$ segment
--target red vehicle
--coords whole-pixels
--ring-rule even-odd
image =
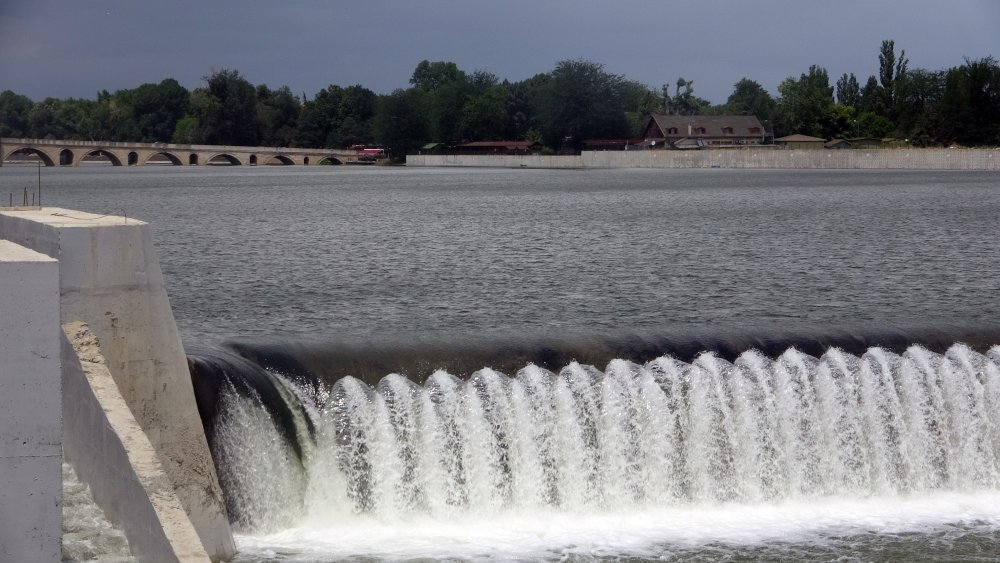
[[[353,145],[349,148],[356,151],[358,155],[358,160],[361,162],[372,162],[385,157],[385,150],[381,148],[373,148],[362,145]]]

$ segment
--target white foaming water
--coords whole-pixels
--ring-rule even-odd
[[[62,562],[123,563],[135,563],[135,558],[131,556],[128,542],[123,532],[112,525],[92,498],[89,487],[81,482],[72,467],[64,462],[62,467],[63,479],[63,515]]]
[[[301,465],[258,406],[233,403],[215,438],[227,451],[244,452],[220,471],[242,528],[239,543],[244,559],[333,560],[349,557],[503,559],[622,556],[658,558],[714,546],[802,542],[815,548],[842,538],[914,532],[936,537],[954,528],[994,539],[1000,526],[1000,347],[983,355],[957,344],[942,356],[914,346],[901,356],[874,348],[859,358],[833,349],[818,359],[790,350],[774,361],[751,350],[730,363],[706,353],[690,364],[663,357],[642,366],[615,359],[603,373],[574,363],[555,374],[529,365],[512,378],[484,369],[465,381],[438,371],[421,387],[397,375],[386,376],[375,389],[353,378],[340,379],[325,396],[310,397],[318,432]],[[912,541],[911,558],[924,548]]]

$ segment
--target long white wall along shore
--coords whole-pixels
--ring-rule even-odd
[[[525,155],[406,155],[406,166],[455,167],[536,168],[732,168],[757,169],[904,169],[927,170],[1000,170],[1000,149],[911,149],[779,150],[756,148],[743,149],[686,150],[586,151],[579,155],[557,156]]]
[[[59,271],[56,259],[0,239],[0,562],[57,562],[61,560],[62,452],[62,423],[59,348]]]
[[[61,323],[80,321],[87,323],[100,342],[110,372],[128,406],[152,444],[209,557],[226,560],[236,554],[220,488],[196,406],[186,359],[174,321],[147,223],[135,220],[55,208],[21,211],[0,211],[0,237],[58,259]]]

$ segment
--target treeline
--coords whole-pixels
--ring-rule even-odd
[[[725,104],[715,105],[695,95],[692,81],[680,78],[657,89],[606,71],[603,65],[583,60],[561,61],[551,71],[514,83],[485,71],[465,72],[452,62],[420,62],[414,70],[408,87],[382,96],[360,85],[345,87],[331,85],[312,96],[250,83],[235,70],[222,70],[205,77],[205,86],[189,91],[173,79],[114,92],[101,91],[95,100],[47,98],[39,103],[10,91],[0,92],[0,136],[92,140],[337,148],[358,144],[381,145],[399,156],[433,142],[448,144],[474,140],[537,140],[549,151],[578,151],[586,139],[630,139],[639,136],[651,113],[756,115],[775,137],[796,133],[826,138],[893,137],[917,146],[953,145],[1000,145],[1000,66],[993,57],[971,60],[945,70],[911,69],[904,51],[897,54],[893,41],[886,40],[878,52],[879,70],[862,84],[854,74],[843,74],[833,84],[826,70],[818,65],[779,84],[777,98],[749,77],[738,81]]]

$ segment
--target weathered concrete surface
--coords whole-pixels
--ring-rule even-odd
[[[587,151],[578,156],[443,155],[407,155],[406,166],[526,168],[738,168],[761,169],[904,169],[927,170],[1000,170],[1000,149],[904,149],[840,150],[780,150],[760,148],[679,151],[673,150],[605,151]]]
[[[72,422],[65,427],[64,449],[66,458],[75,468],[80,478],[90,486],[93,496],[111,522],[125,532],[132,553],[138,560],[156,563],[210,561],[150,442],[130,411],[107,367],[98,340],[83,322],[73,322],[63,325],[62,351],[62,385],[68,400],[63,403],[64,420]]]
[[[185,355],[178,334],[147,224],[140,221],[55,208],[46,208],[36,211],[0,211],[0,239],[10,240],[59,260],[60,322],[86,321],[100,342],[110,372],[128,406],[153,445],[176,492],[209,555],[214,559],[229,559],[236,553],[220,489],[197,409]]]
[[[58,265],[53,258],[0,239],[0,561],[57,562],[61,560],[62,450],[62,424],[59,350]]]
[[[406,166],[451,167],[482,167],[505,168],[581,168],[585,166],[583,159],[579,155],[556,156],[526,155],[406,155]]]

